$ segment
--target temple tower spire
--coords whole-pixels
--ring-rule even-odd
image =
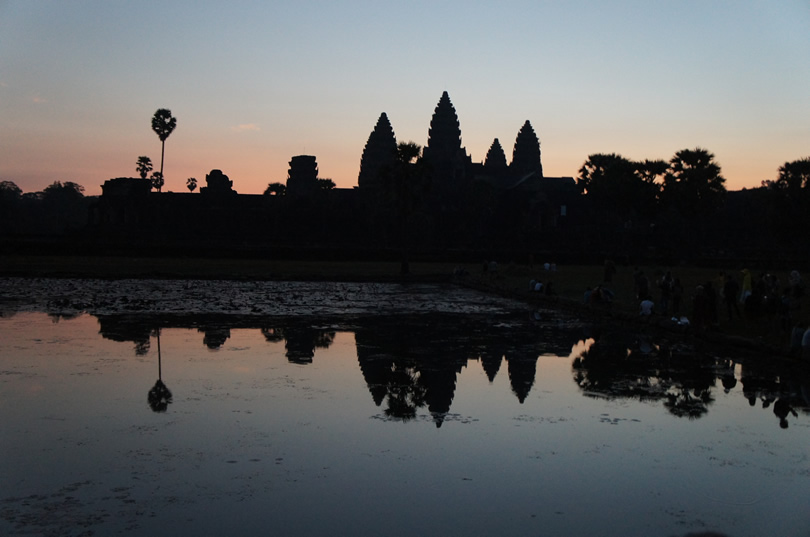
[[[538,179],[543,177],[541,161],[540,143],[536,134],[529,121],[527,120],[518,133],[514,147],[511,168],[513,172],[523,175],[536,171]]]
[[[495,138],[488,151],[486,157],[484,164],[485,168],[495,172],[503,171],[507,169],[507,163],[504,151],[500,143],[498,138]]]
[[[384,190],[385,182],[383,175],[386,169],[391,169],[396,158],[397,144],[394,132],[385,111],[379,117],[374,129],[370,134],[362,154],[358,179],[358,187],[362,190],[372,191],[377,194]]]
[[[428,140],[423,152],[424,159],[429,163],[433,178],[433,194],[441,197],[444,201],[453,204],[460,194],[459,190],[464,186],[469,158],[461,144],[461,135],[460,126],[456,111],[451,102],[448,93],[444,91],[436,107],[430,124]]]
[[[425,155],[437,162],[454,160],[459,151],[462,150],[460,126],[456,111],[451,102],[448,93],[444,91],[436,107],[430,124],[428,141],[425,150]]]

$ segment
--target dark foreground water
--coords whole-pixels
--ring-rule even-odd
[[[555,313],[522,311],[522,306],[443,287],[378,286],[372,293],[398,297],[383,311],[373,312],[374,299],[352,311],[349,291],[345,311],[312,311],[312,306],[329,302],[317,285],[289,290],[302,304],[283,315],[222,314],[203,297],[155,313],[132,288],[124,305],[110,306],[121,285],[106,283],[77,303],[63,282],[41,282],[7,292],[0,332],[0,535],[333,535],[372,536],[457,535],[575,536],[678,535],[713,530],[732,536],[810,536],[810,383],[806,370],[769,359],[698,348],[674,336],[653,338],[615,327],[592,327]],[[164,298],[176,282],[156,290]],[[234,291],[223,282],[217,296]],[[260,310],[272,291],[262,290]],[[153,282],[144,293],[156,293]]]

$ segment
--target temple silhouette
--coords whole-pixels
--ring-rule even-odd
[[[415,252],[524,252],[536,245],[541,236],[553,233],[567,215],[567,207],[578,202],[579,192],[572,177],[544,177],[542,168],[540,142],[528,119],[517,132],[510,164],[498,138],[494,139],[484,161],[475,163],[462,145],[460,122],[446,90],[439,100],[429,125],[427,142],[423,149],[419,176],[409,177],[407,183],[397,176],[397,139],[387,114],[383,112],[371,132],[361,156],[356,188],[321,188],[316,155],[291,156],[284,195],[238,195],[232,180],[220,170],[211,170],[198,193],[151,192],[150,180],[125,177],[107,180],[96,203],[91,206],[88,230],[100,241],[113,245],[123,238],[130,247],[163,245],[193,250],[216,248],[273,248],[283,250],[327,250],[381,255],[401,249],[406,226],[408,246]],[[403,204],[407,203],[407,218],[403,218]]]
[[[40,192],[24,193],[10,181],[0,185],[0,247],[22,253],[113,255],[255,257],[401,261],[404,274],[409,257],[416,261],[480,262],[484,259],[521,263],[542,258],[564,263],[602,263],[609,258],[625,264],[646,262],[667,265],[683,262],[751,265],[764,261],[792,268],[806,263],[806,242],[797,230],[809,223],[810,189],[804,179],[810,158],[787,163],[778,170],[779,178],[755,188],[727,192],[712,153],[702,149],[678,151],[670,162],[659,160],[632,161],[616,154],[589,155],[576,177],[547,177],[543,171],[540,139],[529,119],[516,126],[514,142],[495,137],[482,161],[475,161],[462,144],[461,122],[447,92],[443,92],[428,122],[425,147],[397,140],[395,129],[386,112],[379,115],[362,150],[358,147],[359,170],[356,187],[340,188],[320,174],[316,155],[291,155],[286,182],[271,182],[263,194],[239,194],[238,180],[232,180],[223,169],[210,170],[197,192],[153,192],[150,179],[119,177],[104,182],[101,196],[83,196],[80,184],[57,182]],[[684,159],[700,158],[706,169],[683,168]]]

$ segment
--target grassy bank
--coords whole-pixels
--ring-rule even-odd
[[[233,279],[262,280],[327,280],[350,281],[402,281],[399,263],[389,262],[288,261],[284,260],[180,257],[176,258],[158,257],[43,256],[15,256],[0,256],[0,275],[32,277],[71,277],[116,279],[131,278]],[[409,279],[434,281],[449,280],[453,270],[453,264],[431,263],[411,263]]]
[[[551,282],[556,297],[584,307],[584,295],[587,287],[603,285],[611,290],[615,296],[609,310],[623,314],[627,318],[635,316],[639,313],[639,302],[635,297],[634,274],[636,267],[619,265],[610,283],[604,282],[604,266],[558,266],[556,271],[547,271],[541,266],[499,266],[497,277],[484,273],[481,266],[469,268],[472,282],[530,299],[529,282],[534,279],[546,283]],[[741,316],[736,313],[729,319],[725,304],[718,299],[718,322],[709,330],[715,333],[755,340],[780,348],[788,348],[789,334],[783,330],[778,316],[747,314],[740,305]],[[668,267],[656,266],[641,266],[650,283],[650,291],[654,302],[658,305],[660,300],[657,282],[668,269],[674,278],[679,278],[684,290],[679,313],[690,319],[693,317],[692,298],[698,285],[704,285],[709,281],[717,290],[721,271],[733,275],[738,283],[742,282],[741,267],[729,267],[724,269],[687,266]],[[810,323],[810,298],[804,297],[800,310],[793,312],[791,323]],[[783,288],[788,284],[789,270],[767,271],[778,278]],[[671,318],[673,313],[670,305],[668,315],[658,312],[654,315],[653,322]],[[752,271],[755,281],[761,271]],[[604,305],[593,309],[608,310]]]
[[[604,283],[604,266],[560,265],[556,271],[547,271],[542,266],[512,265],[499,265],[497,274],[485,273],[482,264],[411,263],[409,277],[401,276],[399,262],[364,262],[300,261],[257,259],[64,256],[0,256],[0,275],[35,277],[140,278],[374,281],[449,281],[455,268],[463,268],[467,273],[466,281],[481,288],[531,301],[538,296],[529,291],[529,280],[551,282],[555,297],[551,300],[563,300],[570,306],[584,307],[583,298],[586,287],[607,286],[615,295],[609,311],[623,314],[627,319],[637,314],[639,305],[635,295],[633,274],[636,267],[619,265],[610,283]],[[787,348],[789,335],[780,327],[779,317],[743,315],[729,319],[724,304],[718,304],[719,321],[712,329],[716,333],[756,340],[776,347]],[[670,267],[656,266],[641,266],[650,281],[650,289],[655,302],[660,301],[656,283],[667,269],[680,280],[684,290],[680,314],[692,318],[692,296],[697,286],[711,280],[717,289],[720,269],[685,266]],[[801,309],[793,315],[792,322],[810,323],[810,299],[805,298]],[[784,287],[788,281],[788,270],[772,271]],[[723,270],[732,274],[741,283],[740,267],[729,267]],[[672,317],[671,309],[668,315],[656,314],[657,320]],[[760,272],[753,272],[755,279]]]

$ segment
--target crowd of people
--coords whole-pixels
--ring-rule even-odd
[[[762,272],[755,276],[748,268],[735,272],[720,271],[715,278],[709,279],[695,286],[691,292],[687,293],[680,279],[669,270],[659,272],[651,277],[642,269],[636,266],[633,273],[633,292],[638,305],[638,315],[647,321],[658,315],[682,325],[689,325],[695,331],[717,330],[721,325],[741,320],[763,326],[768,336],[775,336],[789,344],[792,351],[810,360],[810,327],[806,322],[808,315],[803,309],[806,293],[804,282],[799,272],[795,270],[791,271],[786,282],[772,272]],[[607,261],[604,268],[603,283],[586,289],[584,300],[586,304],[609,303],[613,301],[614,293],[609,288],[617,271],[613,262]]]

